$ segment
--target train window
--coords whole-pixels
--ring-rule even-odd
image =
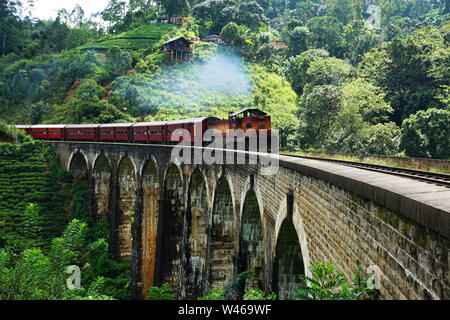
[[[60,134],[60,130],[57,130],[57,134]]]
[[[158,130],[158,134],[160,135],[161,134],[161,130]]]
[[[260,124],[259,128],[261,129],[265,129],[265,125],[264,124]]]
[[[246,123],[246,128],[251,128],[251,123]]]

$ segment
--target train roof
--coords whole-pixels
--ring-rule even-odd
[[[104,128],[121,127],[129,127],[133,126],[134,123],[110,123],[108,124],[102,124],[101,123],[100,128]]]
[[[213,119],[220,120],[219,118],[210,116],[205,116],[207,117],[190,118],[186,119],[172,120],[167,122],[167,125],[181,124],[190,123],[195,123],[202,122],[207,119]]]
[[[236,116],[241,114],[244,113],[244,116],[248,116],[245,114],[248,114],[258,116],[265,116],[267,113],[261,110],[254,108],[245,108],[247,109],[243,109],[231,114],[229,114],[229,117],[236,117]]]
[[[70,124],[65,127],[67,128],[96,128],[100,126],[100,124]]]
[[[156,121],[152,122],[139,122],[132,125],[132,127],[152,126],[162,126],[166,125],[168,121]]]
[[[67,126],[64,124],[46,124],[48,125],[42,124],[44,125],[33,125],[32,124],[31,129],[53,129],[64,128]]]
[[[18,129],[27,129],[31,127],[33,125],[16,125],[14,126]]]

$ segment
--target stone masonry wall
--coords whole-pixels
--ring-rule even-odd
[[[364,271],[374,264],[381,270],[381,299],[450,299],[449,251],[450,245],[449,235],[450,207],[442,201],[449,192],[445,188],[394,176],[310,160],[301,160],[283,157],[277,174],[268,176],[260,174],[258,165],[200,165],[200,171],[206,182],[206,191],[197,185],[188,185],[197,166],[184,164],[180,166],[181,178],[173,179],[163,173],[168,171],[171,147],[155,146],[67,143],[54,143],[54,149],[68,169],[76,149],[87,159],[88,172],[92,172],[93,160],[101,153],[116,160],[110,162],[117,168],[119,161],[126,153],[139,173],[151,156],[155,158],[158,171],[156,180],[127,178],[126,184],[141,183],[143,210],[135,213],[135,227],[143,229],[141,241],[133,242],[132,264],[140,261],[130,276],[133,283],[145,283],[135,290],[144,290],[152,284],[152,277],[160,282],[164,279],[170,280],[179,297],[188,297],[220,286],[245,265],[241,240],[250,241],[258,234],[254,232],[255,214],[250,220],[246,218],[249,211],[256,212],[256,202],[261,215],[263,254],[262,268],[264,290],[269,291],[289,286],[289,279],[302,269],[282,263],[283,274],[273,274],[280,269],[280,259],[296,252],[300,254],[304,272],[308,273],[307,264],[318,261],[332,262],[351,279],[354,275],[359,261]],[[174,259],[164,259],[164,248],[168,237],[173,240],[171,246],[186,252],[175,251]],[[174,211],[184,219],[176,219],[175,228],[159,228],[160,218],[167,219],[163,226],[172,219],[168,214]],[[284,244],[293,242],[288,239],[293,233],[299,242],[294,249]],[[243,203],[247,195],[253,192],[255,197],[250,205]],[[176,262],[182,264],[173,269],[163,267],[166,262]],[[118,188],[126,188],[119,183],[126,177],[119,174]],[[193,276],[196,280],[187,282],[186,275]],[[151,185],[166,186],[165,190],[151,187]],[[252,227],[247,224],[251,219]]]

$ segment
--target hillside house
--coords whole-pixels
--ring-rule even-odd
[[[187,16],[169,17],[165,16],[163,17],[158,17],[157,19],[158,23],[170,23],[179,26],[183,25]]]
[[[276,40],[272,40],[271,43],[277,48],[284,49],[288,49],[288,43],[283,41]]]
[[[191,46],[190,48],[191,42],[183,37],[179,37],[168,40],[164,43],[161,49],[168,54],[167,55],[170,61],[174,61],[179,62],[188,61],[192,58]]]
[[[210,42],[215,43],[219,45],[220,44],[224,44],[225,42],[222,37],[221,37],[217,35],[209,35],[209,36],[202,39],[203,42]]]

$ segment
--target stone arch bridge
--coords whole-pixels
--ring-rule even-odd
[[[281,299],[293,299],[293,290],[298,284],[298,273],[308,273],[307,267],[310,262],[331,261],[351,279],[359,262],[365,272],[369,266],[378,266],[382,299],[450,299],[449,253],[450,235],[450,192],[447,188],[406,178],[319,161],[279,156],[279,170],[273,175],[262,175],[259,164],[181,164],[171,161],[172,146],[105,143],[51,142],[63,166],[74,174],[87,179],[89,187],[89,211],[94,219],[107,219],[110,226],[109,249],[114,259],[131,259],[131,284],[135,298],[144,298],[150,286],[167,282],[173,288],[178,299],[193,299],[223,285],[230,277],[248,269],[254,270],[254,278],[247,284],[276,292]]]

